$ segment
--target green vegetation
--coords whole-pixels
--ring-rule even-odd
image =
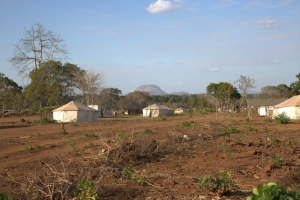
[[[143,185],[145,182],[143,177],[139,175],[136,174],[135,171],[134,167],[130,165],[128,166],[124,168],[123,167],[122,174],[126,179],[127,179],[135,181],[140,185]]]
[[[290,119],[284,111],[283,113],[277,115],[277,117],[276,115],[274,119],[277,124],[287,124],[290,120]]]
[[[220,144],[220,147],[225,154],[229,157],[231,157],[232,153],[232,148],[225,143],[224,142]]]
[[[277,142],[277,138],[275,136],[271,135],[267,137],[267,146],[272,146]]]
[[[283,163],[283,157],[279,154],[275,153],[274,157],[270,159],[270,163],[277,166],[281,166]]]
[[[75,192],[75,195],[81,200],[97,200],[98,198],[98,196],[96,192],[95,185],[91,179],[85,179],[87,180],[82,180],[77,184],[77,188],[79,191],[80,192]]]
[[[152,134],[154,132],[152,130],[148,128],[144,128],[143,132],[147,134]]]
[[[197,184],[197,188],[202,190],[207,189],[213,192],[218,194],[220,196],[225,192],[229,190],[235,190],[239,188],[235,185],[235,183],[231,178],[231,172],[229,171],[227,172],[222,170],[220,171],[219,172],[219,176],[217,177],[212,177],[211,175],[202,177],[193,177],[193,181]]]
[[[300,192],[298,191],[292,191],[288,192],[287,188],[280,186],[275,183],[269,182],[271,183],[264,184],[260,184],[255,188],[253,188],[253,195],[249,197],[247,197],[247,200],[299,200],[300,198]]]
[[[46,117],[41,117],[40,120],[36,120],[31,122],[34,124],[44,124],[53,123],[57,123],[57,121],[55,120],[50,119]]]

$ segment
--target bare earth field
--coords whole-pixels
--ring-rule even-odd
[[[99,199],[217,199],[216,194],[208,190],[199,190],[193,181],[193,177],[211,176],[218,176],[220,170],[231,171],[231,178],[240,189],[236,191],[226,191],[220,199],[243,199],[251,194],[251,189],[261,183],[274,182],[284,184],[293,189],[299,189],[299,183],[294,178],[300,163],[300,121],[293,121],[285,125],[276,124],[270,118],[262,117],[247,118],[242,115],[221,114],[216,121],[216,114],[211,114],[195,116],[179,116],[169,117],[165,120],[158,118],[124,117],[114,118],[101,118],[94,122],[85,122],[64,124],[65,134],[60,124],[31,124],[40,117],[23,117],[28,122],[20,122],[20,117],[14,117],[0,118],[0,193],[14,194],[15,199],[70,199],[74,197],[77,190],[76,186],[80,180],[92,179],[95,185]],[[134,167],[133,178],[129,179],[124,176],[124,169],[129,169],[128,165]]]

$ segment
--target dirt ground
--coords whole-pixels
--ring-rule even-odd
[[[14,194],[16,199],[69,199],[79,189],[75,187],[81,179],[91,179],[95,184],[95,189],[100,199],[217,199],[216,194],[208,190],[200,190],[193,181],[193,177],[218,176],[220,170],[231,172],[231,176],[239,190],[224,193],[222,199],[243,199],[251,194],[251,189],[261,183],[273,182],[286,184],[293,189],[299,187],[292,178],[300,163],[300,121],[293,121],[285,125],[277,124],[268,117],[254,117],[250,119],[243,115],[222,113],[223,114],[205,114],[197,116],[175,116],[164,118],[125,117],[113,118],[100,118],[95,122],[84,122],[64,124],[63,130],[61,124],[52,123],[44,124],[33,124],[40,117],[23,117],[24,121],[20,122],[21,117],[14,117],[0,118],[0,193]],[[134,168],[134,176],[130,179],[124,175],[124,170],[130,167]]]

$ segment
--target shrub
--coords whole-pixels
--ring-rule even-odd
[[[247,200],[296,200],[300,199],[300,192],[293,191],[289,192],[286,190],[288,189],[281,186],[280,186],[275,183],[269,182],[271,183],[265,184],[260,184],[255,188],[253,188],[253,196],[251,196],[247,197]]]
[[[200,189],[208,189],[213,192],[218,194],[220,196],[229,190],[234,190],[238,189],[238,188],[233,180],[231,180],[231,172],[226,172],[222,170],[221,170],[218,177],[207,176],[201,177],[193,177],[193,181],[199,185],[196,186]]]
[[[283,113],[279,114],[274,118],[276,123],[279,124],[287,124],[290,120],[290,119],[286,114],[284,111]]]
[[[279,154],[275,154],[273,158],[270,159],[270,163],[277,166],[281,166],[283,163],[283,157]]]
[[[166,116],[162,116],[159,118],[163,121],[167,120],[167,117]]]
[[[147,134],[149,134],[153,133],[151,129],[147,128],[144,128],[143,132]]]
[[[81,192],[77,192],[76,195],[80,200],[97,200],[98,198],[98,196],[96,192],[94,183],[89,179],[85,180],[81,180],[77,185],[77,189]]]

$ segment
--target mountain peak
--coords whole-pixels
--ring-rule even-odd
[[[152,84],[148,84],[150,85],[142,85],[138,87],[135,91],[146,92],[150,94],[151,95],[167,95],[167,93],[162,90],[161,89],[159,86]]]

